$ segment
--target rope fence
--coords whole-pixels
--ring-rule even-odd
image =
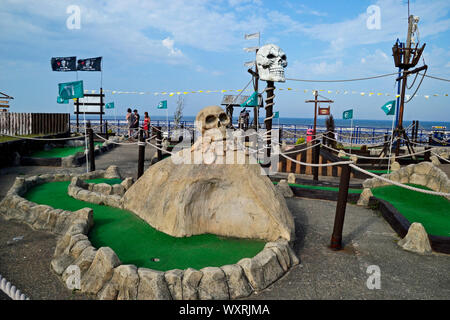
[[[0,275],[0,289],[13,300],[30,300],[29,298],[13,285],[5,278]]]

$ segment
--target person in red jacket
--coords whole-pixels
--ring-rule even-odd
[[[145,112],[144,115],[144,121],[143,126],[144,134],[144,138],[146,138],[146,139],[150,137],[149,131],[150,129],[150,122],[151,120],[148,114],[148,112]]]

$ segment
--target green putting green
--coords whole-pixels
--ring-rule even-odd
[[[438,236],[450,236],[450,201],[443,197],[421,193],[396,186],[390,185],[372,189],[372,193],[376,197],[387,201],[393,205],[410,223],[417,222],[421,223],[425,228],[427,233]],[[428,190],[428,188],[418,185],[408,184],[417,188]]]
[[[289,186],[297,187],[307,189],[312,189],[321,190],[334,191],[338,192],[340,188],[336,187],[319,186],[311,185],[292,184],[289,184]],[[349,188],[349,193],[361,193],[362,191],[362,189],[355,189]],[[279,182],[273,182],[275,185]]]
[[[32,153],[30,157],[37,158],[59,158],[66,157],[72,155],[73,155],[78,152],[84,152],[85,148],[84,146],[79,146],[81,147],[57,147],[50,150],[42,150]],[[104,144],[102,143],[104,142],[94,142],[95,146]]]
[[[129,211],[85,202],[75,199],[67,195],[67,189],[70,181],[46,183],[32,188],[25,196],[28,200],[40,204],[45,204],[56,208],[73,211],[86,207],[92,208],[94,212],[94,227],[90,230],[89,238],[93,246],[97,248],[107,246],[114,250],[123,264],[133,264],[139,267],[145,267],[162,271],[174,269],[185,269],[189,267],[199,269],[209,266],[219,267],[224,265],[237,263],[242,258],[254,256],[264,248],[265,241],[227,238],[209,234],[180,238],[170,236],[153,228],[144,221]],[[120,182],[120,180],[95,179],[85,181],[97,183],[103,182],[111,184]]]
[[[382,174],[391,173],[391,170],[388,171],[387,169],[378,169],[380,170],[375,169],[373,170],[366,170],[373,173],[378,173]]]

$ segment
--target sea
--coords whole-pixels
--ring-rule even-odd
[[[353,128],[376,129],[385,129],[386,131],[390,131],[392,127],[392,120],[380,120],[358,119],[353,119]],[[276,126],[279,124],[285,126],[312,127],[314,122],[314,118],[295,118],[281,117],[273,120],[273,125]],[[450,130],[450,122],[442,121],[419,121],[419,128],[429,131],[435,126],[445,127],[447,131]],[[336,128],[351,128],[351,120],[334,119]],[[121,124],[125,124],[125,117],[104,116],[102,120],[107,120],[116,124],[119,120]],[[166,117],[162,116],[151,116],[152,124],[156,121],[166,122]],[[317,119],[317,128],[325,127],[325,118],[321,117]],[[181,120],[191,123],[195,120],[195,116],[184,116]],[[86,119],[93,120],[99,120],[99,116],[86,115]],[[412,121],[403,120],[403,127],[405,128],[412,124]],[[237,117],[233,117],[233,123],[237,123]],[[75,116],[71,115],[72,124],[75,120]],[[260,118],[259,123],[263,124],[264,118]],[[80,116],[79,122],[83,122],[83,116]],[[173,123],[173,118],[169,116],[169,121]]]

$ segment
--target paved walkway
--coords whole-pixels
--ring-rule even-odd
[[[295,220],[297,239],[294,244],[294,248],[302,262],[273,285],[260,293],[252,295],[249,299],[436,299],[450,299],[450,255],[436,254],[429,256],[422,256],[404,251],[395,243],[400,239],[378,212],[348,204],[343,232],[345,249],[339,253],[327,249],[332,231],[336,203],[331,201],[294,198],[286,200]],[[85,295],[73,294],[50,269],[50,263],[56,243],[55,236],[45,232],[33,230],[24,224],[0,218],[0,273],[9,280],[32,299],[86,299]],[[96,169],[104,169],[113,164],[118,165],[123,175],[136,177],[137,169],[137,148],[133,146],[121,146],[96,158]],[[25,176],[53,172],[85,172],[85,167],[66,169],[46,167],[13,167],[0,169],[0,200],[13,183],[16,176]],[[369,290],[365,284],[370,275],[366,272],[369,265],[379,266],[381,274],[381,289]],[[146,147],[146,158],[145,169],[149,166],[153,151]],[[23,240],[11,243],[12,237],[24,235]],[[9,298],[0,293],[0,300]]]

